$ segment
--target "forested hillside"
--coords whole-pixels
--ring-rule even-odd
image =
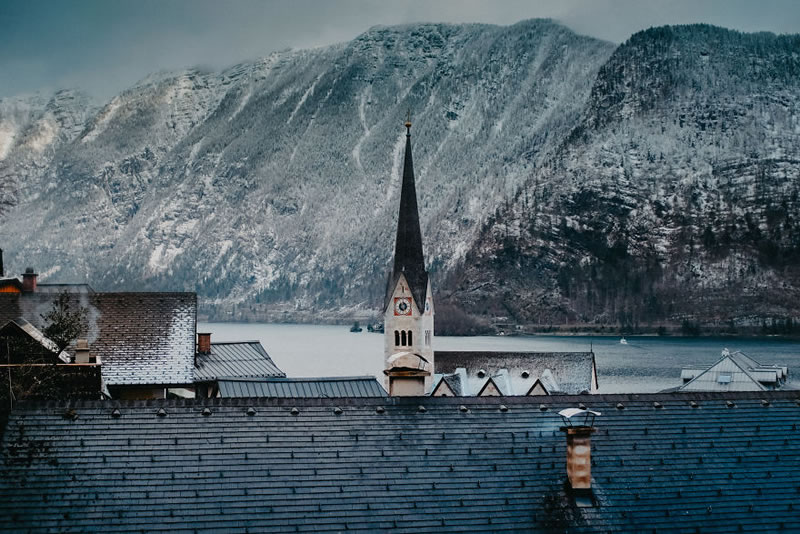
[[[374,28],[348,43],[310,50],[284,51],[219,72],[189,71],[154,75],[101,105],[75,92],[0,100],[0,202],[6,207],[0,238],[11,271],[34,265],[46,280],[89,280],[97,289],[197,290],[206,313],[217,319],[338,319],[379,306],[393,244],[406,113],[411,110],[415,166],[426,253],[441,302],[483,316],[544,325],[581,323],[635,326],[651,323],[753,325],[798,319],[800,121],[798,37],[740,33],[704,25],[655,28],[638,33],[619,46],[579,35],[552,21],[532,20],[511,26],[424,24]]]

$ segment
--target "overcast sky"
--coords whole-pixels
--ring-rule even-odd
[[[777,33],[800,33],[800,0],[408,0],[287,0],[283,1],[249,0],[0,0],[0,96],[69,87],[82,89],[101,99],[108,98],[152,72],[196,66],[218,69],[280,49],[313,47],[349,40],[376,24],[388,25],[412,22],[481,22],[509,25],[526,18],[545,17],[559,20],[577,32],[620,43],[639,30],[666,24],[704,22],[744,31],[769,31]]]

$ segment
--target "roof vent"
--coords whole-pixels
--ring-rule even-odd
[[[500,404],[499,409],[502,412],[506,412],[508,411],[508,407],[505,405],[501,405]]]
[[[421,404],[418,408],[418,410],[420,413],[424,413],[428,410],[423,406]]]
[[[526,379],[529,378],[530,374],[531,373],[527,370],[523,370],[521,373],[521,377]]]
[[[211,415],[212,413],[212,412],[209,407],[205,407],[201,412],[203,416],[207,417]]]
[[[165,417],[167,414],[166,410],[163,408],[159,408],[156,414],[159,417]]]
[[[653,403],[653,407],[657,409],[662,409],[663,407],[662,403],[656,401]]]
[[[762,406],[766,407],[770,406],[770,401],[766,399],[762,399],[761,402]]]
[[[463,412],[467,412],[469,411],[467,407],[464,405],[460,405],[459,408],[460,411]]]
[[[339,407],[335,407],[333,411],[334,413],[334,414],[338,415],[342,414],[343,410]]]
[[[248,416],[252,416],[256,415],[256,411],[253,407],[249,407],[246,412],[246,413]]]
[[[111,413],[111,415],[113,418],[117,418],[121,417],[121,413],[120,410],[115,408]]]
[[[620,402],[621,403],[617,403],[616,408],[619,410],[623,410],[625,408],[624,404]]]
[[[726,402],[726,406],[729,408],[732,408],[736,406],[735,402],[731,400],[727,400]]]
[[[293,415],[298,415],[300,413],[298,408],[294,407],[289,412]]]
[[[580,403],[579,406],[579,408],[584,410],[588,408],[587,407],[584,403]]]
[[[543,412],[548,410],[548,407],[544,404],[540,404],[539,409]]]
[[[689,403],[692,408],[698,408],[699,406],[699,404],[695,401],[690,401],[690,403]]]
[[[486,371],[483,369],[479,369],[477,372],[477,376],[480,378],[482,378],[486,376]]]
[[[377,406],[376,408],[376,412],[379,414],[381,414],[385,413],[385,408],[382,406]]]

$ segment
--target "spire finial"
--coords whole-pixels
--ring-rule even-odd
[[[407,136],[410,136],[410,129],[412,125],[412,124],[410,120],[410,107],[407,111],[407,115],[406,119],[405,126],[407,129]]]

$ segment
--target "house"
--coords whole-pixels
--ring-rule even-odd
[[[57,290],[46,284],[37,284],[31,268],[30,290],[19,293],[0,293],[0,323],[22,317],[38,328],[43,326],[42,315],[51,310],[59,292],[67,290],[72,306],[86,309],[86,321],[79,337],[88,341],[89,356],[101,361],[101,371],[104,390],[114,398],[164,398],[171,389],[193,395],[197,299],[194,293],[161,293],[95,292],[86,284],[56,284]],[[73,356],[77,348],[73,345],[65,350]]]
[[[25,319],[19,318],[15,320],[10,320],[0,327],[0,412],[7,412],[17,401],[33,399],[100,399],[102,389],[99,363],[82,360],[78,363],[72,363],[72,357]]]
[[[385,397],[387,393],[374,376],[360,376],[356,377],[279,378],[247,379],[219,379],[219,396],[225,398],[238,398],[257,397],[280,398],[354,398]]]
[[[684,368],[681,373],[683,384],[676,389],[682,391],[755,391],[779,389],[786,381],[788,374],[788,368],[784,366],[770,365],[764,365],[757,362],[751,357],[740,351],[731,352],[725,349],[720,359],[708,368]]]
[[[501,352],[479,351],[435,351],[436,371],[432,395],[459,396],[501,395],[505,396],[522,395],[577,394],[584,392],[594,393],[598,386],[594,352]]]
[[[259,379],[285,377],[285,373],[277,367],[259,341],[223,342],[211,342],[211,333],[198,333],[198,339],[194,373],[196,397],[216,397],[219,393],[219,382],[224,379]]]
[[[0,442],[0,527],[14,531],[279,532],[520,532],[621,533],[797,531],[799,520],[800,399],[796,391],[737,392],[515,397],[247,398],[22,403],[12,412]],[[569,426],[559,412],[582,419],[587,409],[599,413],[593,425]]]

